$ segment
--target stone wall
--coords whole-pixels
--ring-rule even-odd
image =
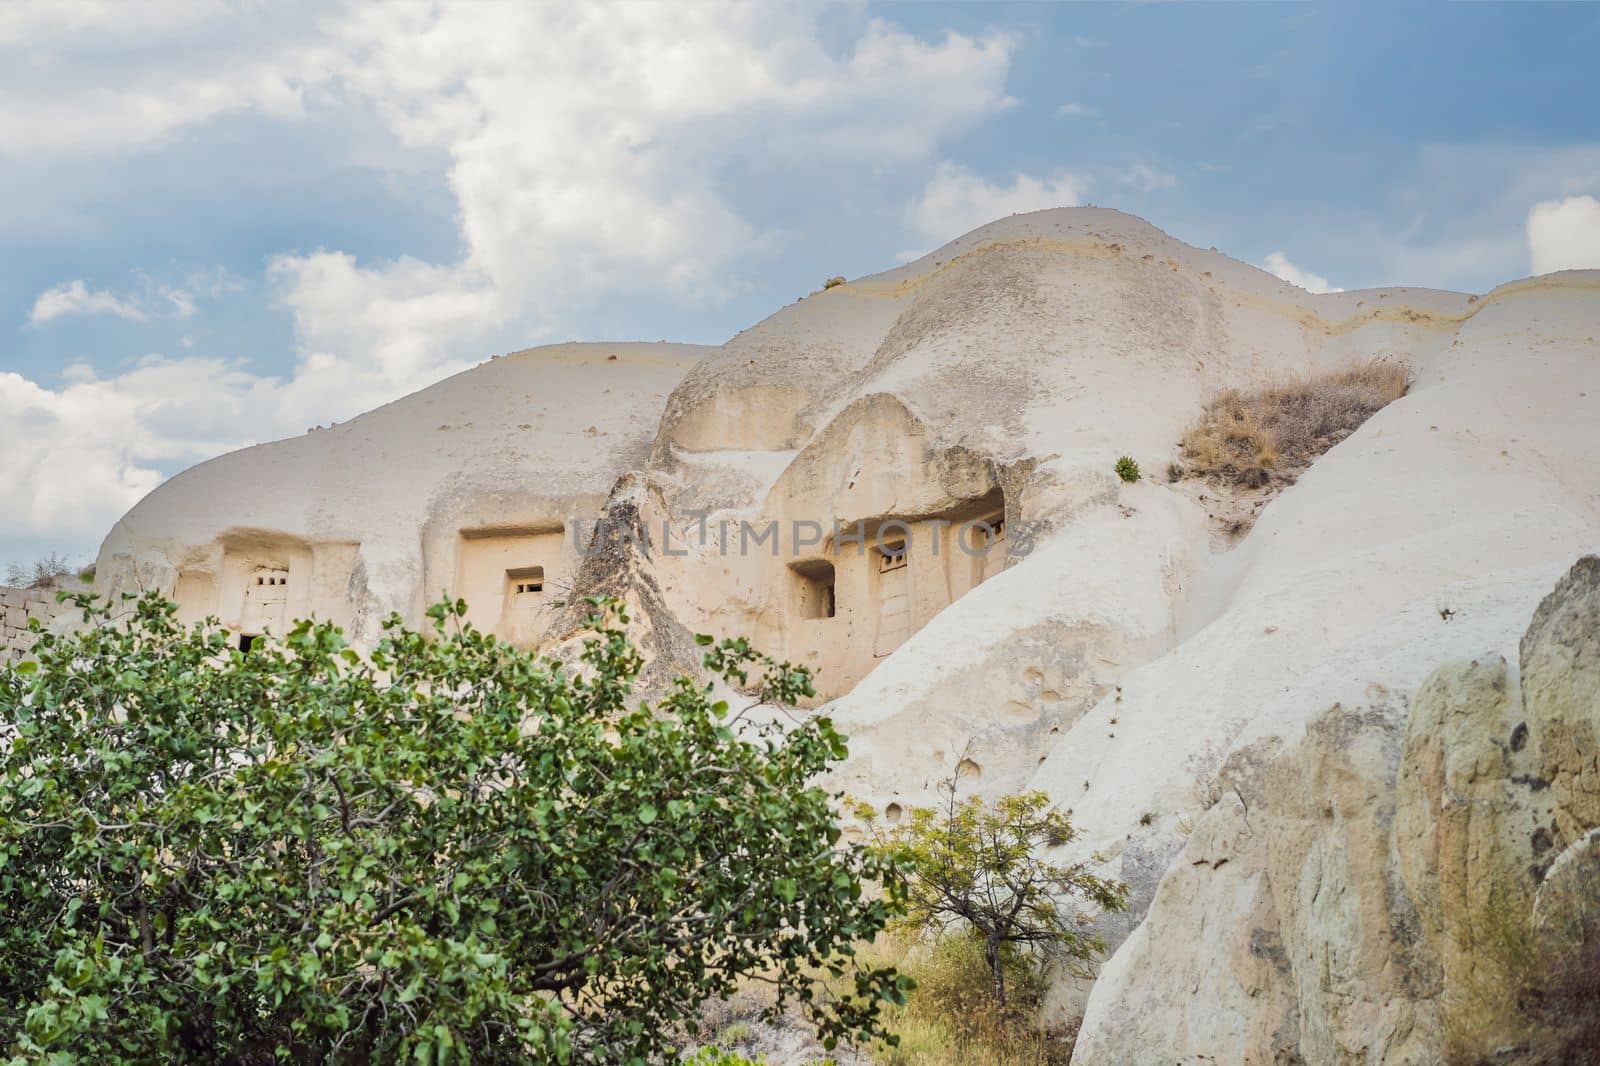
[[[76,609],[72,604],[57,604],[55,588],[27,589],[0,587],[0,662],[14,661],[23,657],[33,646],[37,638],[28,628],[30,619],[38,618],[42,626],[48,627],[53,620]]]

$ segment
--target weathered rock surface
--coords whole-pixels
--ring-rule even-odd
[[[310,615],[337,620],[360,638],[376,636],[378,623],[392,611],[422,625],[426,607],[446,592],[470,596],[479,623],[494,629],[502,614],[500,598],[516,587],[506,572],[535,564],[546,568],[542,608],[547,614],[581,561],[573,527],[580,519],[588,531],[618,476],[645,462],[664,399],[706,349],[689,344],[572,344],[508,354],[345,423],[219,457],[172,478],[133,508],[111,531],[98,553],[97,588],[109,594],[153,588],[175,598],[188,618],[217,614],[226,626],[243,632],[282,631],[285,620]],[[256,596],[256,576],[286,579],[285,595]]]
[[[1582,804],[1594,759],[1574,756],[1600,718],[1600,558],[1587,556],[1542,601],[1522,640],[1516,670],[1496,653],[1439,667],[1411,697],[1376,689],[1357,706],[1334,705],[1313,720],[1299,739],[1272,754],[1253,783],[1224,774],[1226,793],[1201,819],[1162,880],[1142,924],[1105,967],[1090,997],[1075,1062],[1423,1063],[1444,1061],[1463,1011],[1476,1009],[1473,995],[1498,979],[1497,924],[1528,917],[1541,896],[1565,912],[1600,901],[1594,840],[1600,816]],[[1476,1037],[1479,1051],[1517,1047],[1521,1032],[1492,1030]]]

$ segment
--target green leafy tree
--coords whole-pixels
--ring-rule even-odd
[[[828,1042],[882,1036],[881,1005],[904,1000],[905,978],[852,957],[894,915],[899,867],[863,847],[841,845],[833,801],[812,779],[847,752],[827,717],[810,717],[784,732],[754,728],[703,687],[682,678],[653,706],[627,706],[642,659],[624,634],[621,608],[596,600],[593,633],[574,672],[495,640],[463,623],[464,602],[434,606],[435,634],[412,632],[393,617],[370,655],[357,654],[333,625],[299,622],[281,643],[264,639],[242,654],[213,623],[182,627],[171,604],[151,594],[111,612],[79,596],[88,626],[72,636],[44,636],[30,661],[0,674],[0,1059],[59,1062],[637,1062],[672,1055],[672,1033],[694,1030],[699,1005],[752,978],[776,985],[775,1010],[798,1000]],[[806,671],[759,656],[741,639],[707,648],[707,667],[782,704],[813,692]]]
[[[906,912],[896,922],[917,933],[954,930],[980,938],[995,1000],[1004,1007],[1007,998],[1006,969],[1019,959],[1060,964],[1073,974],[1092,977],[1091,961],[1105,950],[1103,939],[1089,927],[1096,911],[1119,911],[1126,906],[1126,885],[1094,875],[1088,862],[1062,864],[1046,860],[1042,850],[1070,843],[1080,835],[1066,814],[1053,807],[1043,791],[1004,797],[989,805],[976,796],[957,798],[958,775],[944,783],[945,806],[913,808],[900,824],[876,831],[879,848],[906,861],[910,870]],[[871,808],[858,808],[860,816],[871,818]]]

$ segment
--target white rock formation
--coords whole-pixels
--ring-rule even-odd
[[[111,593],[155,587],[175,597],[191,618],[215,613],[232,629],[254,634],[309,614],[337,619],[359,636],[374,634],[381,619],[394,610],[418,624],[426,607],[445,591],[472,596],[475,619],[493,626],[505,615],[508,635],[519,635],[515,587],[543,582],[547,604],[576,567],[573,521],[594,516],[619,474],[645,460],[664,399],[705,350],[692,345],[576,343],[505,355],[349,422],[223,456],[186,471],[161,486],[117,523],[100,549],[96,586]],[[538,565],[547,568],[544,582],[506,573]]]
[[[986,226],[909,265],[808,296],[713,350],[651,345],[560,346],[502,358],[340,427],[217,459],[162,486],[112,530],[97,571],[111,589],[153,585],[244,633],[308,609],[346,621],[362,636],[390,609],[415,620],[440,591],[469,594],[479,621],[517,640],[567,637],[578,613],[548,611],[571,592],[616,591],[633,602],[659,677],[694,664],[689,632],[737,633],[819,670],[819,689],[854,742],[836,783],[884,809],[928,802],[960,752],[980,790],[1048,789],[1133,889],[1133,908],[1105,927],[1117,949],[1091,996],[1079,1061],[1415,1061],[1437,1037],[1437,1006],[1415,992],[1408,950],[1427,916],[1400,916],[1387,890],[1395,826],[1424,835],[1396,795],[1471,776],[1484,728],[1442,747],[1416,729],[1412,696],[1440,663],[1514,661],[1529,614],[1576,557],[1600,545],[1600,272],[1568,272],[1507,284],[1482,297],[1410,288],[1313,295],[1221,254],[1191,248],[1118,211],[1071,209],[1016,216]],[[1407,362],[1416,384],[1277,496],[1243,537],[1218,537],[1200,492],[1162,477],[1181,435],[1213,392],[1376,356]],[[609,539],[580,560],[572,535],[597,517],[650,540]],[[832,540],[889,521],[903,555]],[[962,523],[982,519],[997,547],[974,557],[956,543]],[[1124,453],[1154,477],[1126,486],[1111,471]],[[1062,985],[1058,1010],[1083,1010],[1086,990]],[[1593,753],[1579,727],[1551,750]],[[279,599],[251,590],[278,573],[290,581]],[[1564,843],[1594,817],[1559,824]],[[1416,779],[1394,777],[1404,752]],[[1564,769],[1583,796],[1594,783]]]

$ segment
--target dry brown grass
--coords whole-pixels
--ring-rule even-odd
[[[796,1009],[775,1020],[763,1020],[759,1014],[772,1001],[769,988],[751,986],[730,1001],[706,1005],[702,1015],[702,1042],[761,1061],[837,1066],[1051,1066],[1070,1061],[1074,1031],[1040,1029],[1036,1020],[1045,991],[1044,976],[1029,959],[1017,956],[1007,963],[1008,1006],[1002,1008],[993,1001],[991,979],[979,941],[952,933],[934,942],[888,933],[859,949],[862,960],[873,965],[892,965],[918,983],[904,1006],[887,1008],[886,1025],[900,1039],[897,1047],[884,1044],[824,1051]],[[847,992],[851,980],[821,976],[835,995]]]
[[[1377,411],[1406,393],[1413,379],[1406,365],[1383,359],[1370,359],[1326,374],[1283,378],[1256,390],[1228,389],[1208,402],[1199,422],[1186,433],[1181,442],[1185,461],[1175,473],[1180,476],[1201,476],[1249,488],[1262,488],[1274,483],[1289,483],[1316,458],[1347,437]]]
[[[1446,1038],[1445,1061],[1456,1066],[1490,1066],[1506,1062],[1525,1066],[1595,1066],[1600,1063],[1600,913],[1587,908],[1552,927],[1534,927],[1523,899],[1506,893],[1482,909],[1473,922],[1470,947],[1477,963],[1473,972],[1462,984],[1447,989],[1444,997]]]
[[[1046,988],[1042,973],[1032,961],[1019,955],[1007,964],[1008,1004],[1003,1008],[993,1000],[991,977],[978,939],[949,933],[936,942],[913,943],[905,940],[884,945],[897,967],[918,982],[905,1007],[891,1012],[891,1027],[901,1039],[898,1048],[875,1047],[873,1060],[886,1066],[961,1066],[979,1062],[996,1066],[1052,1066],[1070,1061],[1074,1032],[1041,1029],[1036,1021]]]

